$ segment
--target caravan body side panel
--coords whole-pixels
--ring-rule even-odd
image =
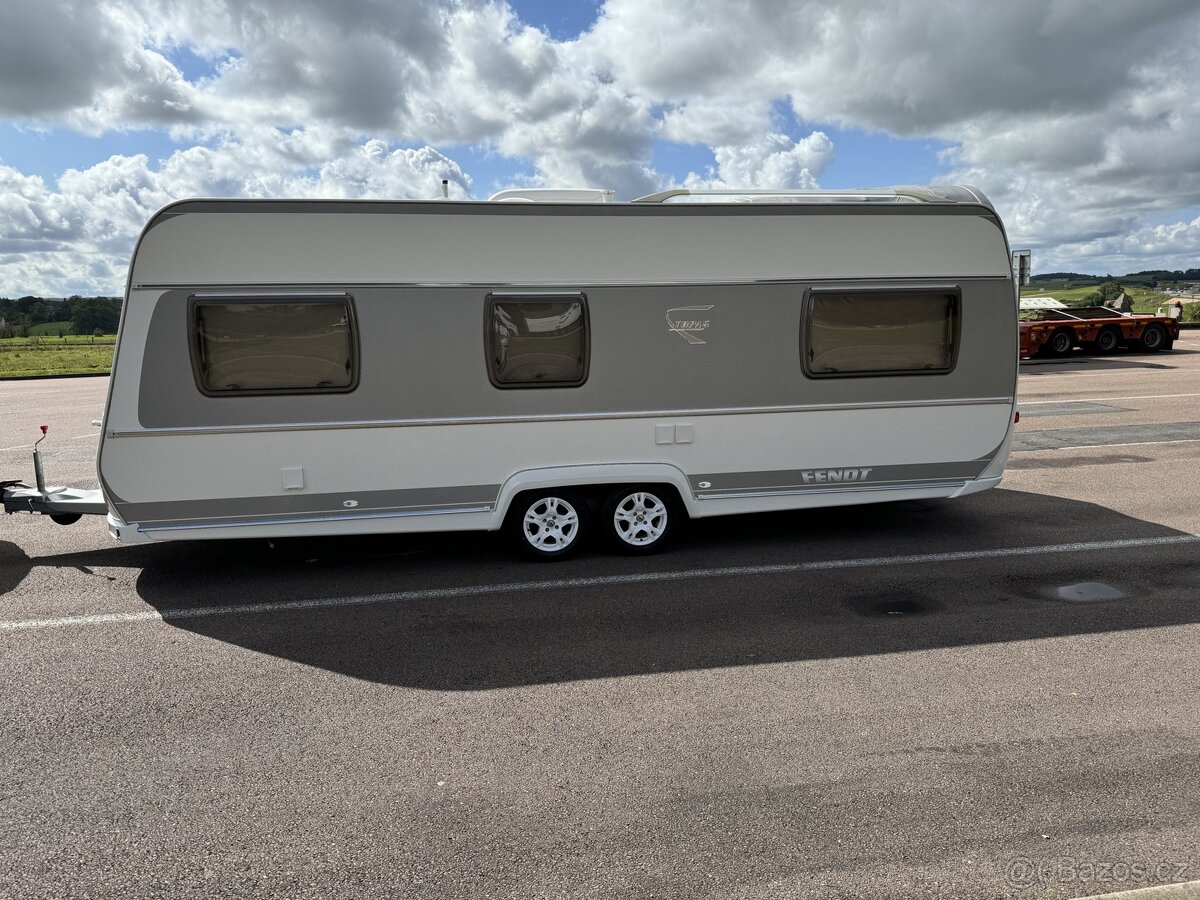
[[[511,484],[574,470],[592,483],[618,471],[676,483],[692,516],[952,494],[996,483],[1007,453],[1016,383],[1015,309],[1004,233],[983,207],[828,208],[536,207],[532,205],[210,202],[183,203],[149,227],[135,256],[100,458],[101,481],[117,523],[156,538],[498,528]],[[189,298],[200,292],[243,296],[332,290],[352,296],[361,344],[359,385],[351,394],[205,397],[197,387],[189,355]],[[801,312],[806,291],[816,288],[952,287],[962,298],[957,362],[950,374],[811,379],[800,367]],[[590,372],[580,387],[500,390],[488,380],[483,340],[485,299],[492,290],[563,290],[586,294],[590,320]],[[701,307],[707,324],[698,344],[671,330],[672,310]]]

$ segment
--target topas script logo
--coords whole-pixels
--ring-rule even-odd
[[[715,305],[704,305],[675,308],[669,309],[666,314],[666,319],[670,331],[678,334],[690,344],[701,345],[707,343],[695,333],[707,330],[710,326],[712,320],[695,315],[688,316],[687,313],[702,313],[713,309]]]

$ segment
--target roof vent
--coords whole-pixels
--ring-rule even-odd
[[[508,202],[557,202],[580,203],[607,203],[613,201],[614,191],[605,189],[568,189],[524,188],[503,190],[489,197],[489,201]]]

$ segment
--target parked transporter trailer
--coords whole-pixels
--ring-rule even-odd
[[[1123,313],[1104,307],[1044,308],[1023,310],[1019,324],[1019,354],[1022,358],[1040,355],[1059,357],[1069,356],[1077,346],[1104,355],[1115,353],[1123,346],[1145,352],[1169,351],[1179,336],[1179,321],[1172,317],[1147,314]]]
[[[397,202],[193,200],[172,204],[150,219],[133,256],[97,464],[111,533],[122,542],[509,528],[537,556],[566,555],[593,526],[621,549],[636,552],[658,548],[680,518],[965,495],[999,484],[1012,433],[1017,365],[1017,312],[1008,246],[1000,220],[986,198],[972,189],[948,187],[726,196],[672,191],[628,203],[586,202],[603,194],[574,193],[570,202]]]

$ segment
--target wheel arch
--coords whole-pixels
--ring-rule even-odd
[[[692,494],[686,477],[680,469],[670,464],[636,464],[632,463],[562,466],[522,470],[509,477],[501,487],[488,529],[494,531],[502,528],[514,499],[525,492],[548,489],[571,489],[579,491],[619,484],[663,484],[672,486],[689,518],[696,516],[696,501]]]

